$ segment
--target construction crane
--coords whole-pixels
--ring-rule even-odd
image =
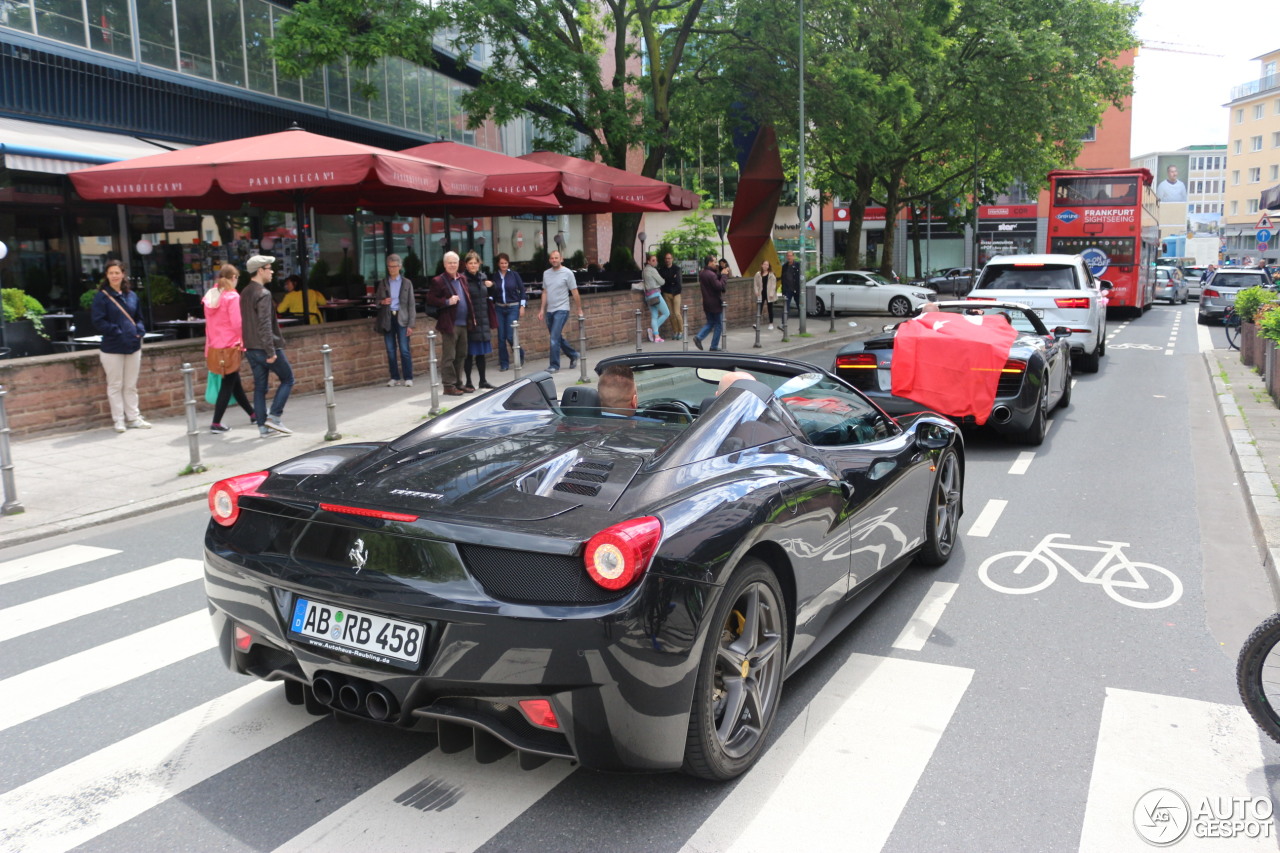
[[[1210,52],[1204,50],[1192,49],[1200,46],[1153,40],[1142,40],[1141,47],[1150,51],[1196,55],[1217,58],[1225,58],[1223,54]]]

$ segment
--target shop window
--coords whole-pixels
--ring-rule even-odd
[[[214,44],[215,69],[216,79],[220,82],[240,87],[246,87],[244,36],[242,29],[241,8],[240,0],[210,0],[210,7],[212,11],[213,31],[219,35]]]
[[[275,94],[274,69],[269,49],[272,33],[272,17],[269,5],[261,0],[243,0],[243,22],[246,50],[247,84],[249,89],[268,94]]]
[[[128,0],[87,0],[89,27],[89,47],[97,51],[112,55],[131,59],[133,55],[132,38]]]
[[[184,73],[205,78],[213,78],[209,8],[207,0],[177,0],[178,70]]]
[[[43,37],[83,47],[86,42],[84,11],[81,0],[35,0],[36,32]]]
[[[331,65],[327,67],[328,83],[328,93],[329,105],[332,109],[345,113],[350,112],[350,99],[348,91],[348,81],[346,68],[345,63]]]
[[[276,94],[281,97],[296,101],[301,101],[301,89],[300,82],[297,78],[287,77],[277,73],[276,78]],[[287,13],[283,10],[273,6],[269,6],[273,30],[278,27],[280,22]]]
[[[0,2],[0,26],[8,27],[29,32],[33,30],[33,19],[29,0],[9,0],[9,2]]]

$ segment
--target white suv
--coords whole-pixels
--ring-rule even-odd
[[[1106,314],[1101,292],[1110,288],[1110,283],[1096,279],[1080,255],[1041,254],[996,257],[986,264],[968,298],[974,300],[1016,301],[1032,307],[1048,328],[1065,327],[1071,331],[1070,345],[1077,367],[1084,372],[1096,372],[1099,368],[1099,358],[1105,354],[1105,328]]]

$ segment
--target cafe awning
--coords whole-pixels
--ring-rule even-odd
[[[108,163],[188,147],[177,143],[166,143],[129,135],[62,126],[0,117],[0,165],[15,170],[55,174],[66,174],[92,165]]]
[[[483,203],[516,207],[523,205],[532,213],[549,206],[559,206],[581,202],[608,204],[611,188],[608,184],[576,173],[487,150],[448,141],[439,141],[408,149],[403,152],[486,175]]]
[[[1266,211],[1271,210],[1280,210],[1280,184],[1262,192],[1260,200],[1260,210]]]
[[[612,185],[607,208],[608,212],[660,212],[694,209],[701,200],[697,195],[677,186],[595,162],[545,151],[523,155],[521,159],[591,178]],[[575,205],[568,204],[565,212],[596,212],[575,209]]]

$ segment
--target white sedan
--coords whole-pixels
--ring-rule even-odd
[[[899,317],[910,316],[929,300],[933,292],[920,286],[896,284],[874,272],[843,270],[821,274],[808,281],[807,285],[816,285],[816,301],[810,308],[810,316],[824,315],[830,310],[862,313],[886,312]]]

